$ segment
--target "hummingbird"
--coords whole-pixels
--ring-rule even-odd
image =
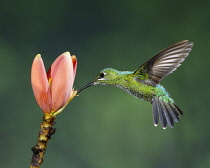
[[[176,105],[174,101],[164,87],[159,83],[162,79],[177,69],[189,54],[192,48],[193,44],[192,42],[188,42],[188,40],[185,40],[174,44],[164,49],[157,54],[134,71],[121,71],[111,68],[106,68],[99,72],[99,73],[92,82],[89,83],[78,90],[78,93],[87,88],[93,85],[105,85],[117,87],[127,92],[133,96],[137,98],[145,101],[149,101],[152,105],[153,117],[153,122],[156,127],[160,121],[162,128],[166,130],[167,126],[173,128],[175,122],[179,122],[179,117],[183,115],[182,110]]]

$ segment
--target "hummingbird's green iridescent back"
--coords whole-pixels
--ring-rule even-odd
[[[193,45],[193,43],[187,41],[189,40],[185,40],[168,47],[157,54],[148,61],[142,65],[134,71],[119,71],[115,69],[110,68],[106,68],[101,71],[96,77],[94,81],[83,87],[77,92],[79,92],[88,87],[92,85],[108,85],[118,87],[124,90],[133,96],[140,99],[145,101],[149,101],[153,106],[153,121],[155,126],[157,126],[159,119],[163,128],[167,128],[167,125],[172,128],[174,124],[174,121],[177,122],[179,121],[179,117],[183,114],[179,107],[175,104],[173,100],[163,86],[159,84],[161,80],[169,74],[176,70],[181,64],[189,54]]]

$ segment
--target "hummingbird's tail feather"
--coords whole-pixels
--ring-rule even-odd
[[[177,122],[179,121],[179,117],[184,114],[183,113],[177,105],[172,102],[165,101],[162,97],[160,97],[154,96],[152,100],[153,108],[153,121],[155,126],[157,126],[160,118],[161,127],[162,125],[163,129],[166,129],[167,125],[173,129],[174,121]]]

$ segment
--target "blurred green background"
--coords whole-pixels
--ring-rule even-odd
[[[210,116],[209,107],[209,80],[210,22],[209,1],[170,1],[166,0],[152,1],[139,0],[121,1],[72,1],[66,0],[52,1],[10,1],[1,1],[0,10],[0,65],[1,81],[0,85],[1,107],[1,115],[0,124],[1,138],[0,142],[1,148],[0,167],[9,168],[29,167],[32,154],[30,148],[36,144],[39,128],[43,115],[36,103],[31,89],[30,76],[31,64],[36,54],[41,53],[47,70],[55,58],[67,50],[77,56],[78,62],[77,74],[74,86],[78,89],[92,80],[99,71],[107,66],[121,70],[134,70],[161,50],[174,43],[187,39],[195,43],[190,55],[178,70],[164,79],[161,84],[165,86],[176,102],[184,112],[183,116],[173,129],[163,130],[160,126],[154,127],[152,121],[152,108],[150,103],[138,100],[120,89],[106,86],[95,86],[81,92],[56,119],[56,133],[49,142],[42,167],[61,168],[170,168],[190,167],[195,168],[201,168],[210,167],[210,135],[209,120]]]

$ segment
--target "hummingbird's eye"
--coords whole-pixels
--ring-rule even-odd
[[[104,78],[105,74],[104,73],[100,73],[99,77],[100,75],[100,78]]]

